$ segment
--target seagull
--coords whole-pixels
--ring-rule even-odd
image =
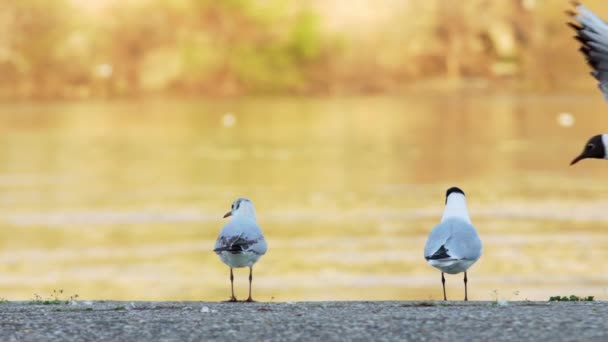
[[[237,302],[234,292],[233,277],[233,268],[238,268],[249,267],[249,296],[246,302],[254,302],[251,295],[252,273],[253,266],[267,250],[267,244],[261,230],[256,221],[255,209],[252,202],[246,198],[238,198],[232,203],[231,210],[222,217],[226,218],[232,216],[232,219],[223,227],[215,244],[214,251],[220,257],[221,261],[230,267],[231,295],[229,302]]]
[[[482,253],[482,243],[476,230],[472,224],[468,214],[466,203],[466,198],[464,193],[459,187],[451,187],[446,192],[446,203],[442,219],[440,223],[434,227],[430,233],[424,249],[424,255],[429,265],[441,270],[444,300],[447,300],[444,273],[453,274],[464,273],[465,296],[464,300],[468,302],[467,287],[467,271],[480,257]]]
[[[599,83],[599,88],[604,95],[604,97],[608,102],[608,24],[591,11],[577,1],[571,1],[577,12],[570,10],[566,12],[578,23],[568,22],[568,25],[575,30],[576,34],[575,39],[581,43],[580,50],[588,63],[592,69],[591,74]],[[574,165],[580,160],[589,158],[600,159],[608,159],[606,152],[608,149],[608,134],[598,134],[589,139],[580,155],[573,159],[570,165]]]

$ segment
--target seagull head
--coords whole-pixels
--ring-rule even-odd
[[[452,198],[460,198],[464,199],[465,195],[465,193],[460,188],[456,187],[450,187],[446,192],[446,199],[445,201],[447,205],[449,199]]]
[[[231,216],[234,218],[247,218],[255,220],[255,209],[252,202],[246,198],[238,198],[232,203],[231,210],[222,217],[226,218]]]
[[[469,223],[471,223],[468,213],[466,202],[466,198],[464,192],[460,188],[456,187],[450,187],[446,192],[446,204],[443,215],[442,220],[443,221],[449,218],[458,218],[463,220]]]
[[[580,155],[573,159],[570,165],[574,165],[579,161],[583,159],[591,158],[600,159],[608,159],[606,153],[608,141],[608,134],[601,134],[593,136],[589,139]]]

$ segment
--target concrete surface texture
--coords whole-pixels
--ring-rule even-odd
[[[285,341],[306,340],[329,341],[343,340],[376,341],[411,340],[469,341],[473,340],[510,341],[515,340],[608,341],[608,302],[450,302],[432,301],[400,302],[302,302],[270,303],[163,302],[74,301],[57,304],[45,304],[30,302],[4,302],[0,304],[0,341],[159,341],[243,340],[262,341]]]

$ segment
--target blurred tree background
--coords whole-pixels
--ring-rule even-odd
[[[4,1],[0,9],[0,97],[5,99],[118,97],[157,94],[202,96],[264,95],[269,94],[359,94],[393,92],[409,87],[464,87],[468,86],[532,88],[546,90],[594,86],[567,26],[564,12],[570,5],[564,1],[513,0],[470,0],[463,2],[448,0],[313,0],[290,2],[274,0],[20,0]],[[608,13],[608,4],[590,0],[588,5],[598,13]]]

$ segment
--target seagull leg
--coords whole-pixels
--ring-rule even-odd
[[[231,297],[229,301],[230,302],[236,302],[237,300],[234,294],[234,289],[233,282],[234,278],[233,274],[233,270],[234,269],[230,268],[230,272],[231,290]]]
[[[445,286],[445,281],[444,274],[443,272],[441,273],[442,277],[443,293],[444,297],[444,301],[447,301]]]
[[[463,300],[468,301],[467,290],[467,281],[468,283],[467,274],[468,273],[464,272],[464,277],[465,293],[465,299]]]
[[[252,280],[253,279],[252,274],[252,266],[250,266],[249,281],[249,296],[247,300],[245,301],[250,302],[255,302],[252,298],[251,294]]]

